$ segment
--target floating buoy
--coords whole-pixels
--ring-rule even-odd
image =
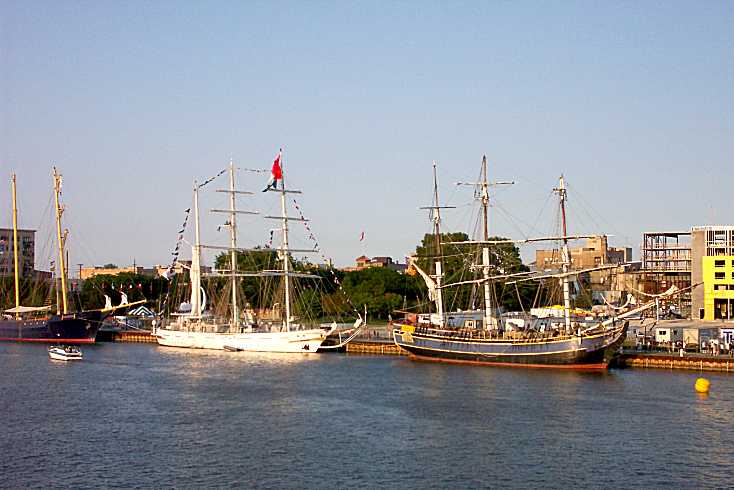
[[[707,393],[709,392],[710,384],[709,380],[708,380],[704,378],[698,378],[696,381],[694,386],[696,391],[699,393]]]

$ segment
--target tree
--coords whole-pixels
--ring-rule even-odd
[[[421,293],[421,288],[416,277],[400,273],[392,269],[379,267],[373,267],[356,271],[347,272],[344,277],[343,284],[344,290],[357,308],[363,305],[367,306],[369,316],[375,318],[386,319],[409,298],[412,305]]]
[[[429,274],[435,273],[434,263],[438,257],[442,256],[443,284],[448,284],[482,278],[483,272],[481,268],[483,245],[474,243],[462,243],[470,240],[466,233],[441,233],[441,254],[437,253],[435,234],[426,234],[416,249],[417,263],[419,267]],[[516,274],[530,270],[522,262],[518,248],[512,243],[489,244],[490,260],[490,276]],[[515,286],[506,286],[500,281],[494,281],[492,285],[496,303],[505,309],[515,311],[532,303],[537,288],[535,284],[525,283]],[[476,285],[467,284],[444,290],[444,300],[448,310],[476,308],[481,306],[483,294]],[[509,240],[501,237],[490,237],[488,241],[504,241]]]

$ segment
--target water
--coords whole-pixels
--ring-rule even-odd
[[[712,382],[710,396],[696,395],[692,386],[698,374],[647,370],[616,370],[602,374],[413,363],[404,357],[360,357],[340,355],[269,355],[166,349],[144,344],[102,344],[83,348],[85,359],[75,364],[48,360],[45,345],[0,344],[0,404],[3,420],[0,435],[0,488],[200,488],[207,487],[314,488],[571,488],[734,488],[734,375],[704,374]]]

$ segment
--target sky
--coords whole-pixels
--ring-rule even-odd
[[[471,231],[473,190],[454,183],[477,180],[482,154],[488,156],[490,179],[516,182],[495,189],[490,219],[491,234],[519,238],[549,234],[558,224],[551,191],[563,173],[569,185],[569,232],[608,234],[613,245],[632,247],[638,257],[643,231],[684,230],[704,224],[734,224],[732,195],[734,147],[734,2],[661,2],[364,2],[0,1],[0,177],[0,226],[11,225],[9,173],[17,172],[20,227],[38,229],[36,268],[46,268],[51,256],[51,167],[56,165],[64,176],[63,197],[72,264],[152,265],[169,263],[186,208],[191,206],[193,180],[205,181],[233,161],[240,168],[268,169],[279,148],[283,148],[285,183],[304,192],[296,197],[325,256],[346,267],[362,254],[403,259],[432,227],[426,212],[417,208],[432,204],[432,162],[436,161],[441,203],[457,207],[443,212],[444,231]],[[228,185],[222,177],[202,190],[202,240],[224,244],[227,234],[216,229],[225,219],[206,210],[226,205],[226,195],[208,191]],[[261,192],[268,175],[240,171],[237,186],[256,195],[238,198],[238,208],[279,213],[276,194]],[[241,217],[239,245],[267,244],[271,226],[259,217]]]

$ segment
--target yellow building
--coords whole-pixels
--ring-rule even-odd
[[[691,281],[693,285],[697,285],[692,292],[692,317],[704,320],[734,320],[734,313],[732,309],[734,305],[734,226],[703,226],[692,228],[691,267]]]
[[[731,310],[734,305],[734,255],[727,256],[702,256],[703,287],[704,297],[703,305],[704,311],[704,320],[715,320],[720,319],[731,320],[734,316]]]

